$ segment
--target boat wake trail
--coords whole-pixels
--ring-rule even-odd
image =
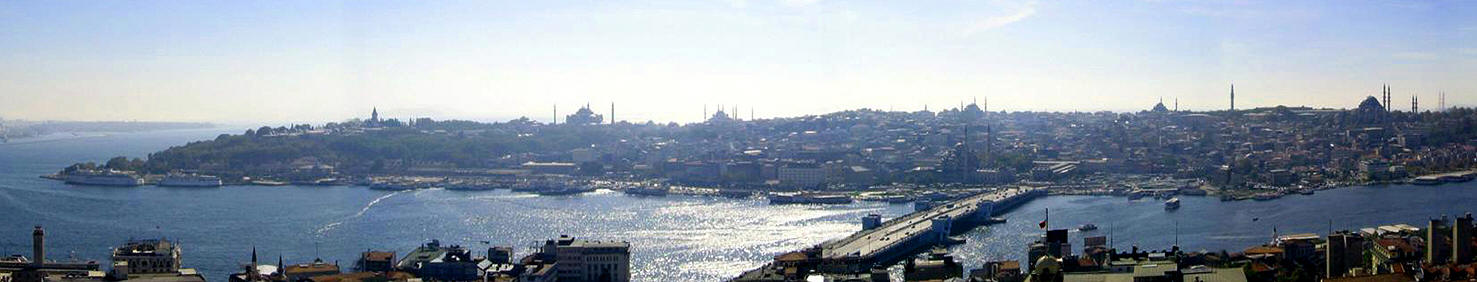
[[[403,190],[387,194],[376,198],[367,203],[363,208],[353,215],[344,218],[336,222],[330,223],[323,226],[316,230],[315,233],[320,237],[342,224],[350,220],[362,217],[364,215],[374,206],[383,200],[408,191],[410,190]]]

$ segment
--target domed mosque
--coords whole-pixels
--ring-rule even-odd
[[[1360,124],[1373,124],[1382,122],[1387,112],[1386,107],[1381,103],[1380,99],[1373,96],[1369,96],[1365,99],[1364,99],[1354,111],[1353,114],[1355,121]],[[1387,90],[1382,89],[1382,92]],[[1382,93],[1384,96],[1386,93]]]

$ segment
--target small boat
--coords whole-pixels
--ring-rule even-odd
[[[1164,202],[1164,208],[1167,210],[1174,210],[1180,208],[1180,200],[1176,197],[1174,197]]]
[[[1086,224],[1084,224],[1078,227],[1078,231],[1082,231],[1083,232],[1096,230],[1099,228],[1095,225],[1090,223]]]
[[[1253,199],[1259,201],[1266,201],[1275,199],[1281,196],[1275,193],[1260,193],[1255,195],[1254,195]]]

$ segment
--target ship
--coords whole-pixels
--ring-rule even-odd
[[[1078,230],[1083,232],[1096,230],[1099,228],[1095,225],[1090,223],[1086,224],[1084,224],[1078,227]]]
[[[662,187],[656,187],[636,186],[624,189],[623,192],[627,194],[641,196],[665,196],[669,193],[669,189]]]
[[[64,177],[65,183],[76,185],[105,186],[134,187],[143,184],[143,180],[133,174],[110,170],[103,171],[84,171],[68,173]]]
[[[1180,208],[1180,201],[1177,197],[1173,197],[1168,200],[1164,202],[1164,208],[1167,210],[1174,210]]]
[[[851,198],[845,195],[823,194],[801,193],[799,194],[771,194],[767,196],[771,204],[847,204],[852,202]]]
[[[223,185],[222,181],[219,177],[207,175],[189,174],[172,174],[167,175],[155,185],[163,187],[219,187]]]
[[[534,192],[537,194],[543,196],[553,196],[574,195],[592,192],[595,190],[593,187],[581,186],[575,185],[577,186],[570,186],[558,188],[541,190]]]
[[[1415,178],[1413,181],[1412,179],[1412,184],[1419,185],[1437,185],[1443,183],[1439,177],[1435,176],[1423,176]]]
[[[376,190],[393,191],[399,191],[410,190],[415,189],[411,186],[403,183],[390,181],[377,181],[370,185],[370,189]]]

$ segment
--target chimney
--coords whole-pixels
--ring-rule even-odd
[[[36,225],[33,234],[33,265],[39,268],[43,266],[45,261],[44,232],[42,226]]]

